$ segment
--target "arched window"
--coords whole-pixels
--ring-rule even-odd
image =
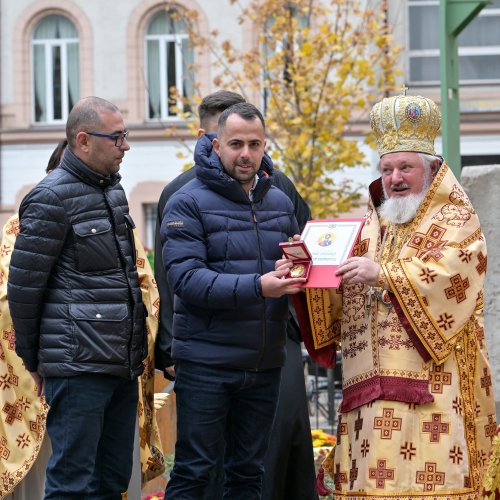
[[[183,98],[187,98],[193,95],[193,76],[191,68],[194,60],[193,50],[189,45],[186,20],[180,15],[179,11],[172,8],[168,8],[157,13],[150,22],[146,35],[147,99],[147,118],[152,119],[165,119],[174,117],[178,114],[172,109],[172,103],[168,101],[172,93],[172,88],[176,89],[178,94]],[[184,111],[189,111],[189,106],[182,103],[176,103]]]
[[[65,122],[71,109],[80,96],[79,51],[79,40],[77,31],[72,23],[66,18],[60,15],[49,15],[39,22],[34,31],[32,39],[33,83],[33,118],[35,122],[46,123],[58,123]]]

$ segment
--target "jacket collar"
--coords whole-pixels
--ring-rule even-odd
[[[65,150],[60,166],[71,173],[84,182],[91,185],[102,188],[106,188],[117,184],[120,182],[121,178],[120,174],[116,173],[109,176],[105,176],[93,170],[72,152],[69,146]]]

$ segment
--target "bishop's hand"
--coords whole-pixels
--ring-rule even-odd
[[[381,265],[365,257],[351,257],[339,265],[336,271],[335,275],[341,275],[344,283],[349,284],[359,284],[359,283],[370,286],[377,286],[379,274],[381,269]]]

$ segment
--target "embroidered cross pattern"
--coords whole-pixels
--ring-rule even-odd
[[[322,325],[324,323],[323,318],[322,318],[318,316],[322,311],[321,307],[317,305],[313,308],[313,312],[317,315],[315,319],[315,323],[318,325]]]
[[[18,217],[10,222],[7,229],[6,230],[6,234],[11,235],[13,234],[17,236],[18,235],[20,231],[20,226]]]
[[[466,249],[461,249],[459,253],[459,258],[465,263],[469,263],[472,259],[472,252]]]
[[[423,281],[428,284],[434,282],[436,277],[437,277],[437,273],[433,270],[429,268],[423,268],[420,274],[420,278],[422,282]]]
[[[15,332],[13,328],[9,329],[11,330],[4,330],[3,333],[3,339],[7,341],[9,350],[10,350],[14,351],[15,347]]]
[[[430,377],[431,393],[437,393],[442,394],[444,385],[451,385],[452,375],[450,372],[444,372],[443,366],[438,366],[434,365],[432,370],[430,372]]]
[[[334,483],[337,490],[341,490],[341,484],[347,484],[348,481],[347,472],[343,471],[340,470],[340,465],[341,464],[337,463],[335,468],[334,479]]]
[[[494,436],[496,432],[496,421],[492,414],[488,415],[488,422],[489,423],[484,426],[485,430],[485,436],[490,438]]]
[[[460,447],[456,446],[454,446],[449,452],[449,457],[453,464],[460,464],[463,460],[463,453]]]
[[[382,416],[374,418],[374,429],[381,430],[381,439],[392,439],[392,431],[401,431],[402,422],[402,418],[394,417],[394,409],[390,409],[384,408]]]
[[[342,350],[342,356],[345,358],[352,358],[357,356],[357,353],[362,351],[368,347],[368,342],[366,341],[361,341],[359,342],[355,342],[349,345],[348,347],[344,347]]]
[[[353,489],[354,481],[357,479],[358,475],[358,469],[356,466],[356,459],[355,459],[353,460],[352,461],[352,466],[349,472],[349,475],[350,489]]]
[[[361,418],[361,413],[362,412],[358,411],[358,416],[355,422],[354,428],[356,436],[356,440],[360,439],[359,438],[359,432],[362,430],[363,426],[363,418]]]
[[[453,316],[448,314],[449,313],[445,313],[440,315],[437,321],[438,326],[442,329],[446,331],[452,327],[455,321],[453,318]]]
[[[479,274],[483,274],[486,272],[487,264],[487,257],[481,252],[480,251],[478,255],[478,259],[479,263],[476,265],[476,269],[478,273]]]
[[[454,399],[452,403],[452,407],[456,414],[461,415],[462,413],[462,402],[460,397],[458,397]]]
[[[422,261],[426,262],[432,258],[437,262],[443,257],[441,249],[449,242],[446,240],[442,240],[442,237],[446,231],[446,230],[434,224],[432,224],[426,234],[416,232],[409,241],[408,246],[417,250],[416,257],[421,259]]]
[[[0,376],[0,389],[2,390],[7,389],[13,386],[17,387],[19,382],[19,377],[14,373],[14,369],[12,365],[9,364],[7,365],[8,369],[8,373],[4,374]]]
[[[3,491],[8,491],[14,484],[14,478],[10,475],[8,470],[7,470],[3,472],[2,473],[0,477],[1,484],[3,485]]]
[[[354,249],[353,255],[356,256],[362,256],[368,252],[369,244],[370,239],[364,239],[357,244]]]
[[[10,246],[5,244],[0,248],[0,255],[3,257],[11,253],[12,250]]]
[[[466,299],[466,291],[469,287],[469,282],[468,278],[462,279],[460,275],[461,274],[457,274],[450,278],[452,286],[444,290],[448,299],[455,298],[458,304]]]
[[[154,316],[157,318],[159,318],[159,312],[160,300],[158,297],[153,304],[153,305],[155,309]]]
[[[492,386],[491,376],[487,368],[483,368],[483,375],[484,375],[480,380],[482,389],[485,389],[487,397],[488,396],[490,395],[490,389]]]
[[[365,458],[367,454],[368,454],[370,449],[370,445],[367,439],[363,439],[361,446],[361,453],[363,458]]]
[[[19,448],[23,449],[29,446],[31,441],[30,437],[28,434],[24,433],[19,435],[18,435],[16,439],[16,443],[18,447]]]
[[[395,479],[395,469],[387,469],[387,462],[384,458],[377,461],[377,468],[369,468],[369,478],[376,480],[376,488],[381,489],[385,489],[385,481]]]
[[[7,445],[7,441],[5,437],[4,436],[0,436],[0,457],[5,460],[7,460],[8,459],[10,455],[10,451]]]
[[[40,436],[40,434],[42,430],[42,426],[44,422],[44,418],[40,415],[37,415],[35,421],[29,421],[29,425],[30,431],[36,433],[38,439]]]
[[[18,403],[12,404],[7,402],[4,406],[2,411],[6,414],[5,422],[10,425],[12,425],[13,424],[15,420],[22,421],[22,413],[21,411]]]
[[[15,404],[19,406],[19,407],[23,412],[29,409],[31,405],[31,403],[28,398],[22,397],[18,399]]]
[[[438,414],[432,414],[432,421],[423,421],[422,432],[429,433],[431,443],[439,443],[441,434],[449,434],[450,423],[445,422],[441,422],[442,415]]]
[[[145,265],[145,259],[140,257],[136,256],[136,267],[142,269],[144,269]]]
[[[476,418],[477,417],[478,417],[481,412],[481,408],[479,404],[476,402],[474,410]]]
[[[311,300],[317,303],[322,301],[322,299],[321,294],[317,293],[319,294],[311,294]]]
[[[481,467],[485,466],[487,459],[487,455],[485,451],[483,450],[478,450],[477,455],[478,459],[478,463],[479,463]]]
[[[385,347],[391,350],[413,349],[413,344],[410,339],[402,337],[404,336],[397,334],[393,334],[388,337],[382,337],[378,340],[378,344],[382,347]]]
[[[404,458],[406,460],[410,460],[410,462],[415,455],[416,457],[416,448],[413,444],[412,442],[407,442],[406,440],[405,444],[400,447],[400,453]]]
[[[425,471],[417,471],[416,482],[418,484],[423,484],[425,492],[435,491],[436,485],[444,485],[445,477],[445,473],[437,471],[437,463],[425,462]]]
[[[347,435],[348,433],[347,423],[346,423],[342,421],[342,417],[343,416],[339,415],[339,418],[337,430],[337,445],[340,445],[341,441],[341,436],[343,435]]]

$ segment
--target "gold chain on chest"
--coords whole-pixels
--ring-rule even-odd
[[[385,227],[377,253],[377,261],[382,265],[397,259],[415,224],[411,223],[397,225],[389,224]],[[371,309],[373,299],[376,299],[387,307],[387,315],[393,307],[387,290],[381,289],[375,287],[369,286],[366,290],[365,308],[367,312]]]
[[[411,222],[409,223],[396,225],[392,224],[388,224],[385,229],[378,252],[380,257],[378,261],[381,264],[385,264],[398,258],[404,245],[405,245],[413,229],[414,224]]]

